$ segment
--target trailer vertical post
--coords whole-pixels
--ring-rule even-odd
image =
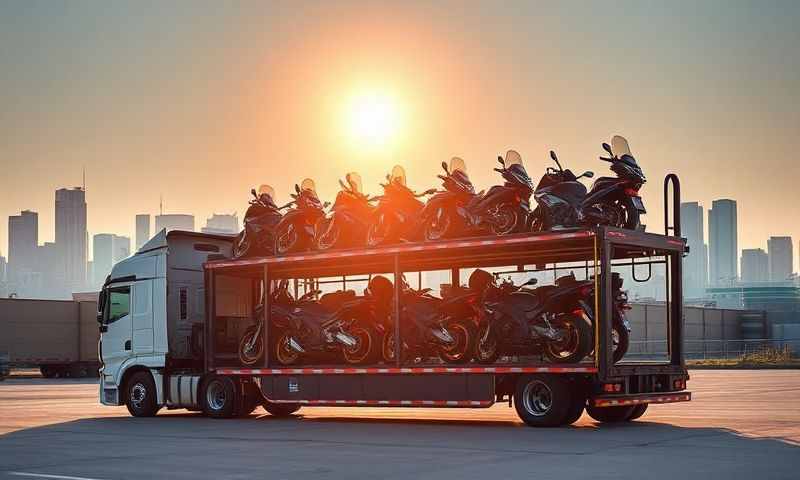
[[[602,227],[597,230],[600,242],[600,254],[601,280],[599,296],[600,308],[595,323],[595,328],[599,329],[598,334],[598,348],[596,352],[598,371],[601,381],[610,377],[610,368],[613,364],[613,353],[611,348],[612,342],[611,336],[613,312],[612,290],[612,273],[611,260],[613,247],[608,238],[606,228]]]
[[[402,346],[401,341],[400,316],[400,302],[401,276],[399,254],[395,253],[394,256],[394,309],[393,313],[395,329],[394,333],[395,339],[395,354],[396,366],[400,368],[402,361]]]
[[[685,366],[683,338],[682,273],[682,252],[676,252],[669,255],[671,257],[670,294],[670,355],[671,353],[670,364]]]
[[[214,332],[216,316],[216,297],[215,280],[216,274],[214,270],[206,268],[204,272],[206,288],[206,315],[205,346],[204,350],[205,354],[205,371],[211,371],[214,367]]]
[[[264,294],[263,303],[263,316],[262,337],[263,367],[265,368],[269,368],[269,328],[271,321],[271,292],[270,279],[268,266],[265,262],[263,270],[263,290]]]

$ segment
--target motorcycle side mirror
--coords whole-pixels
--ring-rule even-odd
[[[300,192],[300,188],[298,184],[295,184],[295,191],[298,195]]]
[[[445,172],[449,175],[450,172],[449,171],[447,163],[443,161],[441,164],[442,167]]]
[[[502,156],[498,156],[497,159],[500,164],[504,167],[505,167],[505,163],[503,158]]]
[[[613,157],[614,156],[610,145],[604,142],[603,144],[602,142],[602,147],[607,153]]]
[[[527,280],[526,282],[521,285],[523,286],[529,286],[534,285],[538,283],[538,279],[534,277]]]
[[[552,150],[550,150],[550,158],[555,161],[557,162],[558,160],[556,153]]]
[[[257,193],[255,189],[253,187],[250,192],[253,196],[257,198]]]
[[[437,190],[434,187],[423,192],[424,195],[430,195],[436,193]]]
[[[582,177],[593,178],[594,174],[592,171],[586,171],[580,176]]]

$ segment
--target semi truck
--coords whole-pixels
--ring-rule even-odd
[[[25,299],[0,299],[0,354],[6,354],[6,365],[12,367],[38,367],[45,378],[97,376],[99,365],[97,344],[99,336],[96,320],[97,303],[93,301],[84,301]]]
[[[125,405],[133,416],[153,416],[160,408],[200,411],[210,417],[226,418],[249,414],[260,404],[272,415],[284,416],[312,406],[431,407],[487,408],[497,403],[508,403],[528,426],[555,426],[573,423],[585,410],[598,421],[631,421],[641,416],[650,404],[690,401],[683,351],[681,264],[687,245],[679,236],[679,219],[670,236],[606,227],[483,238],[451,240],[232,260],[232,237],[176,231],[161,232],[133,256],[115,265],[101,292],[99,304],[101,371],[99,394],[103,405]],[[512,273],[581,271],[595,282],[594,349],[589,358],[576,364],[553,364],[537,356],[505,357],[492,364],[449,365],[431,360],[410,360],[396,354],[396,361],[354,366],[309,364],[289,367],[278,365],[268,350],[258,365],[242,366],[236,351],[243,331],[260,321],[270,325],[270,296],[262,293],[277,281],[289,280],[297,290],[311,291],[336,278],[345,288],[379,273],[394,277],[394,345],[402,345],[400,279],[406,274],[424,278],[422,272],[449,272],[450,285],[459,285],[468,271],[477,267]],[[660,360],[614,362],[612,347],[612,271],[624,268],[651,269],[654,264],[664,265],[668,294],[666,328],[668,354]],[[271,349],[270,328],[260,329],[265,350]]]

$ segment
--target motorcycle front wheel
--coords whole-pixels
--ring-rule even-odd
[[[456,364],[469,362],[472,353],[474,349],[474,328],[465,321],[455,320],[447,323],[445,327],[455,341],[452,346],[441,346],[438,352],[440,359],[447,363]]]
[[[246,329],[239,343],[238,352],[240,363],[245,366],[251,366],[257,364],[261,359],[264,351],[262,338],[254,338],[258,331],[257,326],[253,325]]]
[[[491,331],[487,333],[488,325],[484,325],[477,333],[477,337],[474,357],[477,362],[487,364],[494,363],[499,356],[499,346],[496,336]]]
[[[593,336],[591,324],[584,317],[575,315],[562,315],[553,321],[553,326],[562,332],[562,337],[558,340],[551,340],[547,342],[544,349],[546,355],[552,362],[559,363],[575,363],[579,362],[589,354],[593,348]]]
[[[428,241],[435,241],[444,239],[451,235],[451,230],[454,222],[452,213],[442,206],[437,209],[430,217],[425,220],[424,232],[425,240]]]
[[[317,249],[322,250],[328,250],[340,246],[341,230],[338,223],[331,219],[320,223],[319,234],[316,243]]]
[[[537,206],[531,215],[531,221],[530,230],[535,233],[549,231],[552,227],[552,222],[550,216],[546,210],[538,206]]]
[[[498,206],[493,216],[494,217],[491,226],[492,233],[497,236],[501,236],[516,233],[519,229],[521,215],[519,209],[509,204],[503,204]]]
[[[394,242],[394,222],[380,217],[379,219],[371,223],[368,228],[367,235],[367,245],[370,247],[375,247],[384,244]]]
[[[281,255],[291,253],[299,250],[300,242],[296,226],[292,224],[288,224],[288,225],[281,227],[277,233],[276,232],[275,249],[276,253]]]
[[[625,211],[624,220],[621,225],[617,225],[623,228],[633,230],[638,230],[640,226],[640,212],[635,206],[632,199],[629,197],[625,197],[621,203],[622,209]]]
[[[613,356],[613,362],[616,363],[620,361],[624,357],[628,350],[629,346],[629,338],[630,336],[628,331],[623,325],[613,325],[612,330]]]
[[[242,258],[248,254],[251,247],[251,243],[250,239],[245,230],[242,230],[237,236],[234,240],[232,254],[234,259]]]

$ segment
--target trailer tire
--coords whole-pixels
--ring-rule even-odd
[[[233,380],[228,377],[217,375],[212,375],[202,384],[200,401],[204,412],[207,416],[214,418],[231,418],[237,414],[238,392]]]
[[[575,381],[572,386],[572,401],[562,424],[563,425],[572,425],[580,419],[586,407],[587,397],[585,385],[583,382]]]
[[[629,406],[595,407],[590,401],[587,406],[586,410],[590,417],[599,422],[606,423],[614,423],[627,421],[631,419],[631,415],[635,407]]]
[[[236,416],[241,417],[246,417],[253,413],[258,406],[263,402],[263,398],[258,388],[253,383],[246,383],[242,385],[242,387],[244,393],[241,397],[241,403],[236,413]]]
[[[644,415],[648,408],[648,404],[644,403],[645,404],[640,404],[635,406],[631,414],[628,419],[630,421],[635,420],[639,418]]]
[[[150,373],[146,371],[139,371],[132,374],[126,383],[125,390],[125,405],[132,416],[139,417],[154,417],[158,410],[156,385]]]
[[[290,416],[296,412],[300,409],[300,405],[293,403],[275,403],[266,401],[262,405],[265,410],[272,415],[276,417],[286,417]]]
[[[572,395],[567,380],[558,375],[551,375],[544,374],[518,377],[514,395],[514,406],[518,415],[529,427],[555,427],[561,425],[566,418],[572,405]]]

